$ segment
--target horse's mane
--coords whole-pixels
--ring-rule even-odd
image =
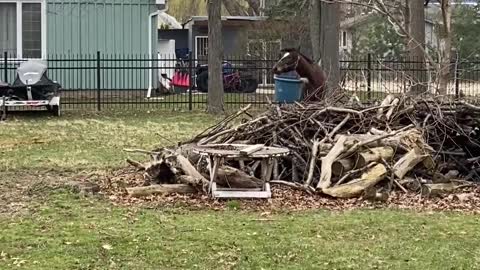
[[[305,55],[296,49],[294,48],[284,48],[286,49],[282,49],[281,52],[295,52],[302,56],[308,63],[313,64],[314,64],[314,61],[310,58]]]

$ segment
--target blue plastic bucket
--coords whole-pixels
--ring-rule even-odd
[[[275,101],[281,103],[293,103],[302,99],[303,93],[302,81],[298,79],[279,77],[276,76],[274,79],[275,81]]]

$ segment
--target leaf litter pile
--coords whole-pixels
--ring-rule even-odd
[[[272,209],[303,209],[325,207],[336,209],[384,206],[399,208],[429,209],[475,211],[480,205],[480,190],[476,183],[480,178],[480,107],[461,101],[448,102],[431,99],[411,99],[407,97],[389,95],[382,102],[367,105],[357,104],[334,106],[335,102],[326,102],[284,105],[271,105],[270,109],[260,115],[250,115],[248,106],[187,141],[176,146],[151,151],[139,150],[126,150],[148,154],[151,159],[147,164],[132,160],[127,160],[132,166],[102,178],[102,192],[115,202],[128,204],[149,203],[163,205],[184,205],[196,207],[224,208],[229,202],[212,199],[209,182],[209,162],[194,149],[221,147],[227,150],[236,145],[247,145],[284,148],[289,150],[289,154],[272,160],[273,165],[269,175],[272,198],[265,200],[246,199],[239,202],[245,207]],[[218,169],[216,184],[231,188],[259,188],[263,183],[261,179],[265,172],[256,160],[242,162],[226,160]]]

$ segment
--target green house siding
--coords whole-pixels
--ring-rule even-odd
[[[111,54],[143,54],[148,53],[148,32],[149,14],[156,11],[155,1],[151,0],[108,0],[102,1],[48,0],[47,5],[47,54],[92,54],[98,51]],[[156,31],[152,31],[152,38],[156,41]]]
[[[101,52],[102,58],[109,59],[115,58],[120,59],[147,58],[149,54],[149,23],[153,25],[151,41],[156,43],[152,50],[156,49],[157,35],[156,16],[153,23],[149,15],[158,10],[154,0],[109,0],[99,1],[91,0],[87,1],[71,0],[47,0],[47,59],[52,60],[49,64],[49,75],[63,85],[63,89],[95,89],[97,86],[95,69],[91,68],[96,66],[95,56],[97,51]],[[101,69],[101,89],[146,89],[149,85],[149,69],[135,69],[134,66],[141,67],[148,67],[148,61],[113,61],[103,60],[100,65],[113,69]],[[56,61],[52,59],[92,59],[89,61]],[[64,69],[68,66],[76,69]]]

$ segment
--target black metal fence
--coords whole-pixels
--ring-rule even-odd
[[[174,55],[127,55],[105,54],[99,53],[92,55],[55,55],[47,57],[48,77],[62,85],[61,101],[63,109],[72,110],[97,110],[121,108],[180,108],[191,110],[205,107],[207,103],[207,89],[205,77],[197,72],[198,65],[206,64],[205,58],[197,57],[178,58]],[[428,92],[435,93],[436,89],[435,79],[436,74],[433,68],[421,66],[419,62],[407,59],[391,60],[380,59],[369,56],[341,61],[342,85],[343,89],[358,96],[362,100],[379,100],[389,93],[402,93],[408,91],[414,83],[414,78],[421,73],[428,82],[427,87]],[[226,73],[224,77],[226,108],[247,104],[261,106],[275,101],[274,78],[271,70],[277,59],[245,57],[226,57],[225,60],[232,65],[225,68]],[[452,77],[449,84],[447,94],[457,96],[467,96],[475,99],[480,93],[480,60],[471,60],[452,63]],[[3,80],[12,84],[16,76],[16,69],[25,59],[11,59],[5,52],[0,68],[3,72]]]

